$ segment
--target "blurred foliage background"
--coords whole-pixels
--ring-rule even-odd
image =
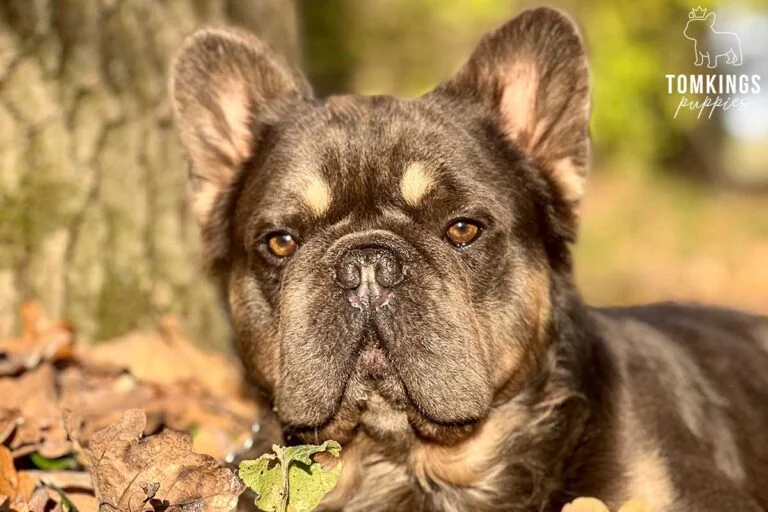
[[[185,35],[201,25],[236,24],[257,32],[307,71],[319,95],[349,92],[416,96],[431,89],[463,63],[482,34],[534,2],[495,0],[49,0],[1,0],[0,11],[0,337],[17,330],[15,309],[25,300],[40,298],[53,315],[72,319],[84,339],[100,340],[151,324],[159,313],[180,315],[191,338],[225,347],[228,329],[212,287],[199,273],[199,239],[186,204],[184,186],[186,169],[176,141],[164,84],[170,59]],[[621,304],[666,299],[700,300],[768,312],[768,3],[764,0],[709,1],[687,0],[557,0],[547,3],[568,11],[582,25],[592,64],[594,164],[583,215],[581,240],[576,250],[577,272],[585,296],[594,304]],[[695,112],[675,113],[682,94],[668,92],[666,74],[712,73],[760,74],[761,93],[746,95],[747,107],[698,117]],[[690,10],[699,6],[717,12],[716,29],[738,32],[745,55],[742,67],[722,65],[715,71],[694,67],[692,42],[682,35]]]

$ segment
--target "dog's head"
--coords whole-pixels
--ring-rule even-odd
[[[568,243],[573,240],[587,166],[589,93],[586,56],[571,20],[550,8],[527,11],[485,37],[458,74],[421,98],[409,100],[387,96],[314,98],[305,79],[253,36],[235,31],[202,30],[188,39],[174,64],[172,90],[181,140],[191,160],[190,191],[207,256],[225,285],[238,346],[251,377],[273,397],[280,420],[289,431],[346,440],[360,427],[375,436],[418,435],[444,442],[465,435],[523,376],[546,344],[553,273],[569,271]]]

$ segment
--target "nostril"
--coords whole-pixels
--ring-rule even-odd
[[[336,268],[336,281],[343,289],[355,289],[360,285],[361,281],[360,267],[351,261],[343,263]]]
[[[384,257],[376,264],[375,281],[381,286],[385,288],[392,288],[404,280],[404,272],[401,264],[395,258]]]

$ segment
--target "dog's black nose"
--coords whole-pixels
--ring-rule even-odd
[[[348,299],[354,307],[375,309],[385,304],[389,296],[390,290],[402,282],[405,276],[403,266],[399,259],[393,251],[384,247],[375,246],[350,249],[344,254],[336,268],[336,281],[341,288],[345,290]]]

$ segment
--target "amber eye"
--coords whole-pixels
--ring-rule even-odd
[[[268,236],[267,241],[267,245],[270,252],[274,255],[282,258],[290,256],[294,254],[297,248],[297,243],[291,235],[283,232],[278,232]]]
[[[464,220],[460,220],[451,225],[447,230],[446,235],[450,242],[459,247],[462,247],[470,244],[476,240],[480,234],[481,230],[480,226],[472,222]]]

